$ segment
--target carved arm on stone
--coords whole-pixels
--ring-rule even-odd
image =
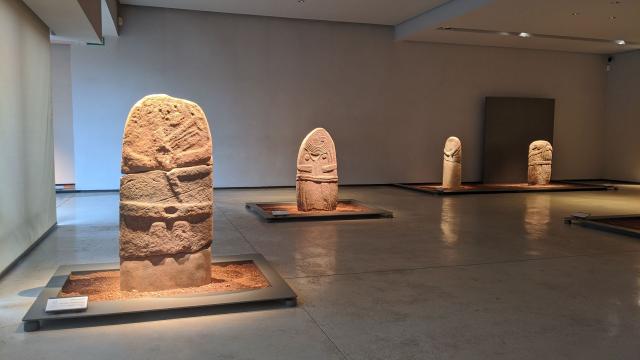
[[[171,190],[180,201],[184,201],[181,196],[187,192],[191,192],[211,184],[204,184],[198,187],[184,186],[183,183],[189,185],[194,184],[196,180],[203,179],[211,175],[211,165],[200,165],[196,166],[183,168],[176,168],[166,173],[165,175],[170,186]]]
[[[139,154],[129,149],[125,144],[125,148],[123,152],[121,168],[123,173],[131,173],[147,171],[153,169],[157,166],[157,162],[154,158],[149,158],[148,156]]]
[[[328,165],[323,165],[322,168],[322,172],[327,173],[333,171],[337,169],[337,164],[332,164]]]
[[[454,162],[459,162],[459,159],[458,159],[460,151],[460,148],[457,148],[450,151],[444,150],[444,159],[445,161]]]

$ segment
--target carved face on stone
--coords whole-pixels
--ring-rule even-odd
[[[538,140],[531,143],[529,147],[529,163],[532,164],[532,162],[551,162],[552,158],[552,148],[551,144],[547,141],[542,140]]]
[[[337,181],[338,177],[337,170],[337,163],[335,145],[329,133],[324,128],[316,128],[306,136],[301,145],[299,150],[297,162],[297,180],[330,181]]]
[[[444,149],[444,160],[447,161],[461,163],[461,141],[456,137],[449,137],[446,141]]]

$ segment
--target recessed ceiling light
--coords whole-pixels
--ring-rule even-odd
[[[624,45],[627,43],[623,40],[615,40],[614,42],[618,45]]]
[[[531,34],[526,32],[521,32],[517,35],[520,37],[526,38],[531,37]]]

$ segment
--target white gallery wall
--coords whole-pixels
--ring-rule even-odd
[[[605,177],[611,179],[640,182],[640,141],[637,140],[640,133],[640,50],[629,53],[614,55],[611,70],[607,76],[606,107],[605,155],[604,159],[605,169]]]
[[[439,181],[441,177],[442,149],[446,138],[454,134],[463,140],[463,181],[480,180],[484,96],[555,97],[554,179],[602,178],[602,137],[605,106],[606,59],[601,56],[559,52],[404,42],[394,42],[392,27],[233,15],[155,8],[123,6],[120,13],[124,20],[119,39],[108,39],[105,46],[72,46],[71,55],[76,185],[78,189],[118,189],[121,137],[129,107],[146,94],[163,93],[196,101],[202,106],[213,128],[216,187],[294,185],[295,161],[300,140],[314,127],[327,127],[336,142],[341,183],[346,184]]]
[[[0,85],[0,153],[2,157],[0,163],[0,273],[56,223],[55,205],[52,131],[51,114],[50,64],[49,30],[20,0],[0,0]]]
[[[53,118],[54,140],[55,180],[55,184],[75,184],[73,124],[72,113],[70,51],[70,45],[55,44],[51,44],[51,75]]]

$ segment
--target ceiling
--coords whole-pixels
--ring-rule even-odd
[[[634,0],[494,0],[492,1],[476,1],[479,5],[462,12],[448,11],[452,16],[442,16],[431,22],[424,21],[435,12],[427,12],[396,27],[396,39],[403,40],[438,42],[496,46],[558,50],[605,54],[640,49],[640,0]],[[448,8],[453,8],[460,1],[474,1],[472,0],[454,0],[435,10],[443,13]],[[531,33],[532,37],[524,38],[516,35],[521,32]],[[627,44],[623,46],[617,45],[613,40],[624,40]],[[426,26],[416,26],[421,16]],[[497,32],[510,32],[514,35],[506,36]],[[413,29],[403,32],[403,27],[406,31],[413,21]]]
[[[278,17],[387,25],[395,26],[396,41],[416,41],[553,50],[605,54],[609,54],[640,49],[640,0],[119,0],[123,4]],[[522,31],[533,35],[526,38],[517,36]],[[625,45],[617,45],[614,40],[625,40]]]
[[[39,0],[23,0],[28,7],[51,29],[54,37],[65,40],[70,39],[85,42],[96,42],[100,41],[101,33],[100,24],[93,20],[100,17],[99,2],[91,1],[59,0],[61,1]]]
[[[22,0],[50,29],[50,39],[52,43],[63,44],[71,44],[75,43],[86,44],[98,44],[103,43],[103,36],[118,36],[118,30],[116,25],[118,0]]]
[[[297,0],[120,0],[121,4],[148,6],[240,14],[293,18],[387,25],[394,25],[420,14],[437,6],[447,2],[447,0],[305,0],[301,3]]]

